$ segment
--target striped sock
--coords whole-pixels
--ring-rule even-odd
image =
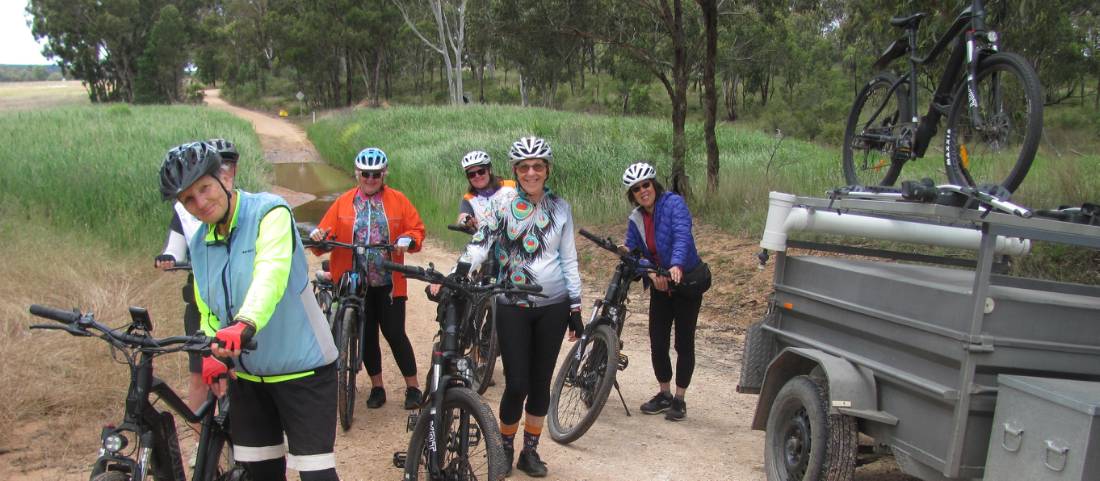
[[[518,431],[518,423],[510,425],[501,424],[500,427],[503,447],[506,449],[514,449],[514,443],[516,435]]]
[[[536,451],[537,449],[542,430],[541,426],[534,427],[529,425],[524,425],[524,451]]]

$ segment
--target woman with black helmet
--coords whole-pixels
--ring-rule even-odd
[[[540,284],[544,296],[525,299],[502,298],[498,300],[497,328],[506,383],[499,410],[503,445],[511,463],[520,419],[526,411],[522,449],[516,467],[534,478],[547,476],[546,464],[540,459],[537,449],[550,398],[550,384],[554,367],[567,326],[572,341],[582,332],[581,310],[581,289],[570,204],[546,187],[553,157],[549,142],[537,137],[524,137],[513,143],[509,153],[513,174],[519,185],[518,191],[495,208],[493,215],[474,235],[460,261],[477,267],[491,254],[500,262],[500,276],[506,276],[516,284]]]
[[[308,268],[288,204],[280,197],[266,193],[255,194],[232,189],[232,179],[221,167],[221,157],[215,146],[201,141],[179,146],[169,151],[160,169],[161,192],[165,200],[174,199],[201,222],[189,245],[201,329],[223,343],[212,348],[214,356],[203,358],[203,379],[219,397],[228,391],[233,409],[234,458],[243,464],[254,480],[286,480],[286,467],[298,470],[303,481],[329,481],[338,479],[335,467],[336,379],[334,364],[337,352],[326,321],[309,288]],[[240,350],[254,338],[258,348],[248,351]],[[236,367],[230,370],[219,358],[232,358]]]

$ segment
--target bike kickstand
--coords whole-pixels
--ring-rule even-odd
[[[628,417],[632,416],[630,411],[621,392],[618,381],[615,379],[614,387],[618,395],[626,413]]]

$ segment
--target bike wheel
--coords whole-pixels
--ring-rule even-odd
[[[495,309],[492,299],[489,299],[477,308],[474,319],[474,333],[473,342],[466,354],[473,362],[473,381],[475,390],[479,395],[485,393],[492,381],[499,348],[494,320],[494,313]]]
[[[440,468],[443,472],[440,479],[483,480],[502,480],[509,467],[503,450],[498,424],[490,407],[472,390],[460,387],[454,387],[444,390],[443,412],[444,432],[443,438],[436,444],[442,451]],[[432,479],[427,467],[430,454],[428,447],[433,417],[429,414],[430,409],[423,409],[414,428],[407,452],[408,456],[405,463],[405,480]]]
[[[91,481],[130,481],[131,478],[129,473],[126,473],[118,471],[110,471],[94,475],[91,479]]]
[[[579,438],[589,429],[601,412],[605,402],[614,383],[618,365],[620,345],[617,337],[610,326],[602,325],[595,329],[588,340],[579,362],[576,358],[579,342],[572,347],[559,369],[551,389],[551,399],[547,416],[548,426],[552,439],[563,444],[572,442]]]
[[[858,94],[848,118],[844,136],[842,164],[845,181],[850,185],[870,186],[875,185],[893,186],[905,161],[894,160],[898,139],[903,138],[907,140],[913,125],[907,107],[907,90],[903,84],[891,92],[891,86],[899,80],[895,75],[885,72],[875,76]]]
[[[206,450],[205,465],[199,475],[193,479],[204,481],[243,481],[248,479],[242,465],[238,465],[233,458],[232,444],[227,434],[220,431],[213,434],[207,443]]]
[[[952,183],[963,185],[999,184],[1012,193],[1017,189],[1031,167],[1041,138],[1043,105],[1040,82],[1033,68],[1024,58],[1016,54],[1007,52],[992,55],[982,60],[977,71],[978,104],[982,125],[977,125],[969,107],[971,102],[966,82],[962,82],[955,95],[948,119],[945,146],[945,166]]]
[[[358,309],[353,306],[346,306],[337,320],[340,328],[340,332],[337,344],[339,354],[337,367],[338,385],[338,413],[341,427],[345,432],[351,428],[353,419],[356,390],[356,376],[358,369],[359,330]]]

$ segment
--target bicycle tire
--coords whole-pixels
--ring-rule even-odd
[[[562,444],[568,444],[583,436],[599,416],[614,384],[617,370],[620,347],[618,338],[610,326],[602,325],[596,328],[587,342],[586,349],[574,376],[568,376],[576,362],[575,356],[580,344],[574,344],[559,369],[552,386],[549,410],[547,416],[549,430],[553,440]],[[566,388],[570,389],[565,394],[563,399],[563,392]]]
[[[442,466],[448,472],[444,479],[491,480],[502,480],[509,468],[501,442],[501,437],[496,419],[489,405],[472,390],[464,387],[452,387],[444,390],[443,408],[445,421],[448,425],[445,436],[437,445],[446,450]],[[428,479],[427,466],[427,445],[431,420],[430,409],[423,409],[419,416],[409,443],[405,465],[405,480]],[[470,425],[463,429],[462,425],[471,421],[477,424],[476,432]],[[472,440],[470,434],[478,432],[477,440]],[[467,435],[464,442],[463,433]],[[471,453],[470,448],[476,449]]]
[[[353,421],[356,390],[357,359],[356,352],[359,346],[358,337],[358,310],[356,306],[348,305],[341,310],[341,315],[336,320],[340,328],[340,332],[337,345],[338,349],[338,363],[337,367],[338,385],[338,413],[341,427],[345,432],[351,428]]]
[[[129,473],[118,471],[108,471],[91,476],[90,481],[130,481],[131,477]]]
[[[905,162],[894,160],[894,143],[871,141],[865,135],[876,134],[891,136],[903,135],[902,129],[907,125],[911,126],[906,85],[901,85],[889,96],[889,89],[899,78],[890,72],[881,72],[873,77],[858,94],[847,119],[843,144],[842,167],[846,183],[850,185],[878,185],[889,186],[895,183]]]
[[[1015,53],[1003,52],[981,59],[976,76],[983,119],[987,119],[987,125],[979,130],[970,123],[969,100],[966,81],[960,82],[948,117],[945,138],[945,165],[950,181],[955,184],[972,186],[988,184],[999,184],[1010,192],[1015,192],[1031,168],[1041,138],[1043,108],[1041,84],[1033,68],[1023,57]]]
[[[232,451],[232,443],[228,435],[219,429],[212,434],[206,445],[206,466],[202,469],[201,475],[194,478],[203,481],[242,481],[249,479],[242,466],[237,464],[233,458]]]
[[[494,313],[495,309],[492,298],[488,298],[483,304],[479,306],[474,318],[475,326],[473,344],[470,349],[470,353],[474,362],[474,381],[475,390],[479,395],[484,394],[491,384],[499,351],[499,347],[494,319]]]

